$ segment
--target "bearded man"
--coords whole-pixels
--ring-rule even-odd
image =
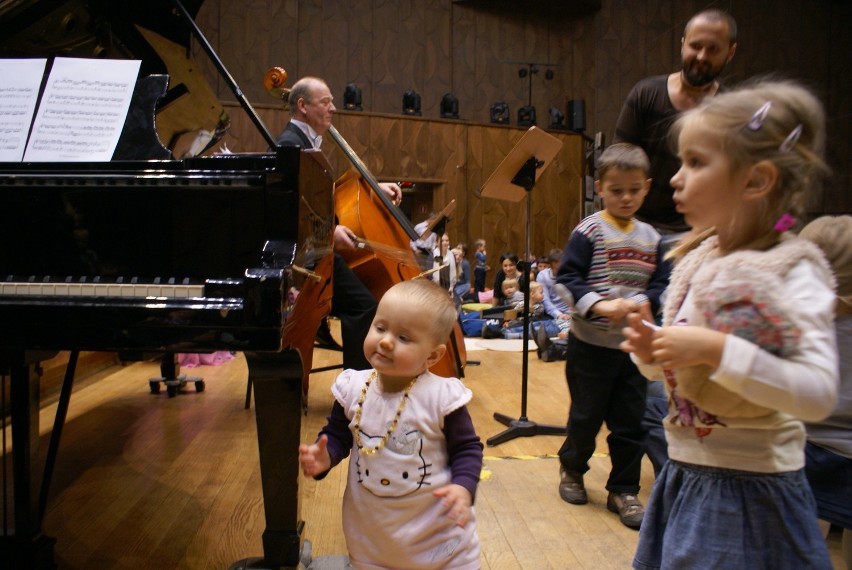
[[[713,96],[722,89],[717,79],[733,57],[737,46],[737,28],[735,20],[722,10],[709,9],[694,15],[686,24],[681,42],[682,69],[674,73],[649,77],[638,82],[631,90],[621,109],[615,131],[615,142],[628,142],[642,147],[650,158],[652,187],[635,217],[654,226],[663,236],[664,241],[677,241],[689,228],[676,210],[672,199],[673,191],[669,181],[681,165],[673,152],[668,137],[669,128],[680,113],[696,106],[703,98]]]

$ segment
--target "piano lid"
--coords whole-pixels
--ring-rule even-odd
[[[171,148],[178,136],[203,130],[214,134],[224,128],[228,119],[207,78],[200,73],[200,67],[190,55],[191,28],[169,0],[122,1],[110,0],[0,0],[0,57],[6,58],[59,56],[68,57],[141,60],[140,77],[152,75],[169,75],[168,93],[160,100],[157,113],[157,129],[160,139]],[[204,0],[185,0],[181,3],[194,19]]]

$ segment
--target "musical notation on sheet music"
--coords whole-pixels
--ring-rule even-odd
[[[103,60],[64,58],[56,58],[54,62],[37,113],[24,156],[24,161],[110,161],[122,131],[141,62],[137,60]]]
[[[42,78],[47,60],[43,58],[33,58],[29,59],[0,59],[0,162],[20,162],[23,156]]]

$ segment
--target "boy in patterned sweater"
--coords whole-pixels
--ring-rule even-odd
[[[582,479],[595,448],[596,436],[605,421],[610,433],[607,439],[612,466],[606,487],[608,491],[607,508],[618,514],[622,523],[631,528],[639,528],[645,510],[638,498],[641,460],[645,452],[647,433],[641,422],[645,408],[647,382],[627,355],[619,349],[626,316],[635,311],[652,323],[660,304],[660,298],[668,283],[669,264],[662,259],[659,234],[653,227],[634,218],[650,188],[649,159],[641,147],[620,143],[609,146],[601,155],[597,169],[596,191],[603,200],[604,209],[582,220],[572,233],[565,248],[555,282],[564,285],[575,299],[573,321],[568,338],[566,375],[571,401],[567,427],[568,435],[558,453],[560,460],[560,497],[571,504],[585,504],[588,500]]]

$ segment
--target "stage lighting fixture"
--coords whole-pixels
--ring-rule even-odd
[[[415,90],[408,90],[403,95],[403,114],[406,115],[421,116],[421,97]]]
[[[518,111],[518,120],[517,122],[518,126],[524,126],[528,127],[536,125],[536,115],[535,106],[527,105],[522,107]]]
[[[510,112],[507,103],[503,101],[498,101],[491,105],[490,110],[490,122],[496,124],[508,124],[510,119]]]
[[[458,108],[458,99],[451,93],[446,93],[443,97],[440,104],[440,117],[448,119],[459,119]]]
[[[363,110],[362,105],[362,93],[360,88],[352,82],[346,85],[343,96],[343,106],[345,110],[352,110],[359,111]]]
[[[565,129],[564,120],[564,114],[556,107],[554,106],[549,109],[550,121],[550,129]]]

